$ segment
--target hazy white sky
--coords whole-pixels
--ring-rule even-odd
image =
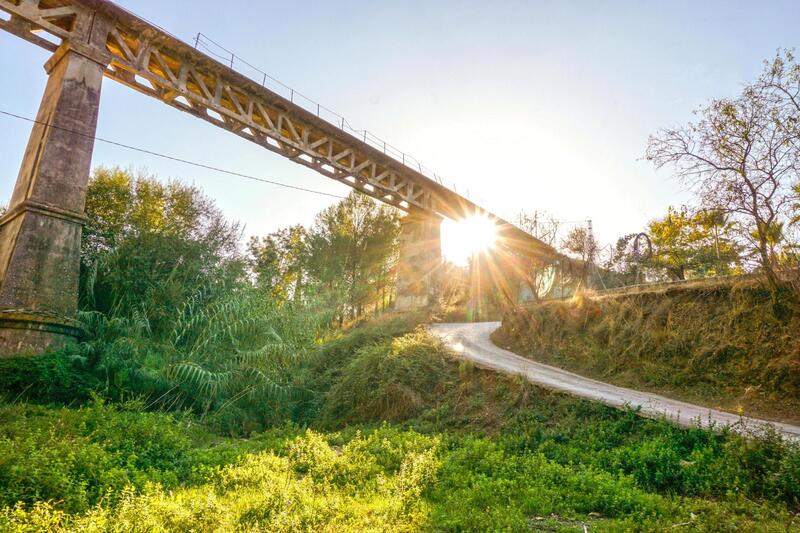
[[[659,127],[689,120],[691,111],[712,97],[731,95],[761,70],[762,62],[780,47],[795,47],[800,11],[797,2],[695,1],[652,2],[628,1],[388,1],[292,2],[184,0],[120,0],[120,4],[189,42],[199,30],[279,79],[348,117],[355,128],[367,128],[409,153],[499,214],[507,217],[520,210],[544,210],[567,222],[592,218],[597,237],[605,243],[634,230],[689,197],[667,173],[656,173],[641,159],[648,135]],[[344,195],[347,188],[246,141],[107,80],[104,85],[98,136],[241,172]],[[310,223],[316,213],[335,199],[244,181],[98,143],[93,164],[144,168],[164,179],[177,178],[194,182],[212,196],[229,216],[245,224],[247,234],[262,234],[292,223]],[[0,109],[34,117],[46,79],[42,66],[48,57],[44,50],[0,31]],[[0,115],[0,199],[8,201],[31,125]]]

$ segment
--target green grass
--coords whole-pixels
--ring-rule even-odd
[[[600,531],[659,530],[684,522],[696,531],[752,530],[783,531],[799,525],[784,505],[769,501],[756,502],[737,494],[712,499],[682,496],[649,488],[636,475],[562,457],[552,457],[556,448],[531,449],[516,438],[445,432],[429,433],[388,425],[325,433],[293,427],[279,428],[248,439],[219,438],[196,428],[186,437],[185,423],[168,416],[126,413],[107,406],[97,405],[36,420],[40,428],[61,429],[39,448],[54,446],[51,456],[68,456],[57,461],[41,461],[41,450],[34,469],[18,455],[11,459],[38,473],[39,479],[28,479],[29,486],[52,491],[28,494],[28,503],[13,504],[0,513],[0,528],[17,531],[154,530],[387,531],[520,531],[538,526],[570,531],[583,522]],[[105,434],[95,434],[85,421],[108,420],[119,418]],[[158,429],[159,444],[148,444],[141,428]],[[87,486],[86,497],[74,499],[78,486]],[[32,417],[21,405],[8,409]],[[78,458],[64,452],[68,441]],[[17,496],[5,491],[6,500]]]
[[[0,529],[16,531],[191,531],[583,531],[584,524],[592,531],[788,531],[800,528],[800,453],[772,435],[752,442],[726,432],[715,434],[697,429],[685,429],[539,389],[517,378],[501,376],[452,359],[439,343],[415,328],[414,320],[394,317],[356,329],[322,346],[297,379],[298,386],[312,387],[319,395],[312,408],[304,402],[294,410],[296,421],[242,439],[218,435],[190,414],[145,413],[138,403],[111,405],[95,400],[77,409],[19,403],[0,406],[0,513]]]
[[[162,483],[151,483],[138,490],[133,487],[119,491],[82,513],[66,513],[59,503],[37,503],[32,506],[7,508],[0,517],[0,525],[13,530],[28,530],[195,531],[287,531],[318,530],[345,531],[414,530],[426,523],[428,504],[419,496],[433,479],[438,463],[438,439],[413,433],[387,429],[364,436],[356,435],[334,447],[328,441],[332,436],[308,431],[292,438],[268,433],[244,445],[243,454],[231,463],[213,468],[207,466],[197,475],[203,480],[170,490]],[[212,448],[204,450],[206,461],[215,456]]]

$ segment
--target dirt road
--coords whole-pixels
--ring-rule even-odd
[[[510,374],[522,375],[534,384],[616,407],[640,408],[640,415],[655,418],[663,416],[681,426],[695,426],[699,423],[705,428],[727,426],[740,433],[753,433],[766,426],[772,426],[784,436],[794,440],[800,440],[800,426],[749,418],[675,400],[649,393],[620,387],[594,380],[551,366],[535,362],[498,347],[490,339],[490,334],[500,326],[499,322],[436,324],[430,325],[430,331],[445,341],[447,345],[463,359],[469,360],[482,367]]]

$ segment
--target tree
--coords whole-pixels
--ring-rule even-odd
[[[82,241],[81,320],[86,332],[86,341],[78,348],[93,372],[105,383],[104,394],[114,398],[145,397],[153,408],[176,409],[192,408],[203,414],[216,410],[246,410],[261,420],[278,418],[278,408],[293,388],[289,371],[294,359],[312,347],[325,317],[295,302],[281,300],[251,283],[239,250],[241,235],[237,224],[228,222],[217,207],[196,187],[176,182],[161,183],[151,176],[121,170],[100,168],[93,174],[87,190],[86,213],[88,219]]]
[[[394,266],[398,249],[399,229],[399,213],[394,209],[377,203],[366,195],[353,191],[348,197],[318,214],[308,237],[309,257],[307,264],[309,273],[318,284],[329,304],[335,309],[340,323],[347,317],[354,318],[361,316],[368,305],[385,306],[390,296],[389,289],[393,283]]]
[[[309,255],[307,231],[302,225],[295,225],[272,233],[263,238],[251,237],[248,246],[248,262],[251,270],[256,277],[256,284],[268,290],[274,297],[285,300],[290,298],[298,302],[302,300],[304,279]]]
[[[800,66],[791,50],[784,50],[778,52],[772,60],[765,62],[765,68],[756,85],[771,96],[773,105],[778,111],[777,116],[781,119],[779,125],[786,133],[787,139],[795,149],[800,148]],[[793,203],[793,214],[791,224],[797,224],[800,220],[800,180],[795,173],[792,189]]]
[[[790,226],[795,226],[800,225],[800,183],[794,185],[793,189],[795,197],[795,200],[792,206],[792,214],[790,222]]]
[[[696,277],[727,274],[739,260],[739,249],[730,237],[733,226],[728,222],[725,214],[718,211],[703,211],[693,214],[684,206],[679,211],[670,206],[667,214],[664,218],[651,221],[647,227],[653,248],[652,255],[645,263],[649,267],[666,272],[668,278],[675,280],[684,280],[690,274]]]
[[[712,268],[706,268],[705,275],[712,270],[715,275],[722,275],[729,274],[732,269],[740,267],[741,259],[741,248],[735,241],[734,231],[736,226],[731,222],[728,214],[718,210],[698,211],[693,218],[694,225],[705,233],[706,239],[710,239],[713,246],[713,261],[707,261],[708,265],[714,264]]]
[[[544,261],[538,256],[530,255],[519,259],[520,277],[530,290],[534,299],[539,299],[555,281],[555,269],[552,263]],[[534,211],[529,214],[521,212],[517,219],[517,226],[524,231],[548,245],[556,247],[560,223],[557,219],[546,213],[538,211]]]
[[[789,243],[782,251],[781,264],[789,268],[794,269],[794,273],[791,277],[791,281],[799,295],[800,293],[800,183],[794,185],[793,189],[796,199],[792,206],[792,213],[787,232],[790,236]]]
[[[774,290],[779,284],[775,269],[774,240],[792,200],[791,186],[797,179],[798,159],[796,128],[786,126],[795,120],[790,113],[790,107],[782,104],[764,84],[758,83],[746,87],[737,98],[715,100],[697,112],[699,120],[680,127],[663,129],[649,138],[646,156],[657,168],[672,165],[678,175],[698,196],[701,208],[731,216],[739,231],[740,238],[749,244],[754,256]]]
[[[449,317],[445,321],[466,321],[468,317],[463,314],[459,315],[458,313],[465,313],[466,308],[470,297],[470,266],[460,266],[446,260],[441,266],[441,287],[439,293],[438,306],[442,311],[444,315]]]
[[[648,235],[643,233],[632,233],[621,236],[611,250],[609,258],[605,264],[606,278],[605,285],[611,287],[617,287],[631,285],[640,283],[643,269],[647,268],[646,264],[652,255],[652,244]]]
[[[588,283],[589,271],[592,266],[598,250],[598,244],[590,230],[586,227],[573,227],[562,242],[562,248],[578,257],[581,267],[581,282],[585,287]]]
[[[175,181],[163,183],[145,174],[134,175],[128,170],[100,167],[95,170],[88,186],[85,210],[88,219],[83,231],[82,246],[82,257],[89,261],[127,240],[146,234],[161,234],[183,239],[207,241],[216,251],[230,255],[236,252],[238,226],[227,222],[212,200],[206,196],[196,187]]]
[[[395,261],[398,249],[399,227],[399,214],[395,209],[379,204],[367,196],[354,191],[348,197],[318,213],[313,226],[307,229],[299,225],[279,230],[261,238],[253,237],[248,244],[248,267],[257,285],[279,300],[292,300],[297,303],[317,303],[332,310],[337,322],[342,324],[346,318],[358,318],[370,307],[384,308],[391,302]]]
[[[87,222],[83,233],[81,260],[81,304],[84,309],[122,316],[141,312],[148,307],[150,327],[160,331],[171,328],[176,306],[199,291],[207,291],[209,287],[232,283],[243,276],[243,266],[238,250],[240,232],[237,224],[229,223],[212,201],[193,186],[175,182],[161,183],[151,176],[133,174],[118,168],[98,168],[94,173],[87,189],[86,208]]]

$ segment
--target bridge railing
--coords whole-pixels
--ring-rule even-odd
[[[400,163],[458,194],[477,205],[487,206],[485,198],[476,196],[463,186],[459,188],[454,181],[446,180],[440,175],[424,165],[419,160],[366,129],[357,129],[341,114],[311,98],[259,68],[201,32],[191,40],[195,48],[207,54],[266,88],[376,149]],[[516,214],[493,205],[490,211],[515,227]]]
[[[322,119],[350,134],[409,168],[469,199],[470,195],[468,190],[463,189],[459,191],[455,182],[445,180],[438,174],[424,165],[416,158],[367,130],[354,128],[344,116],[288,85],[252,64],[202,33],[198,33],[192,41],[195,47],[233,69]]]

